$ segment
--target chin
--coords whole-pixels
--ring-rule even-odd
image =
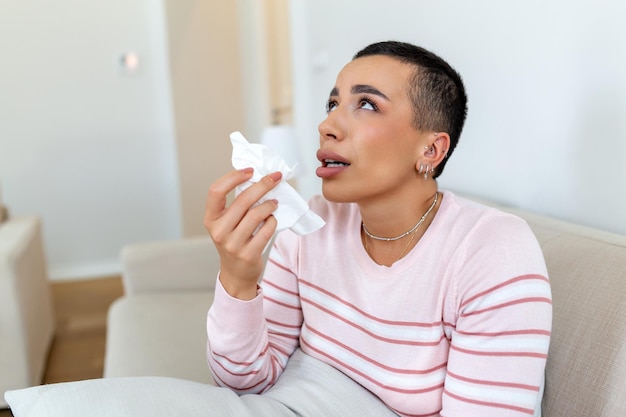
[[[336,203],[350,203],[355,201],[353,194],[340,187],[335,186],[335,184],[330,184],[326,181],[323,181],[322,188],[322,194],[324,198],[328,201]]]

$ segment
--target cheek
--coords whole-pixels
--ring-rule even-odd
[[[413,170],[417,160],[415,147],[416,139],[412,133],[390,127],[383,128],[378,126],[371,127],[361,136],[361,140],[357,143],[352,143],[354,153],[360,160],[367,161],[368,165],[379,167],[385,169]]]

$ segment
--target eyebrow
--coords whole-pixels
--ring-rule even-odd
[[[354,85],[351,89],[351,94],[372,94],[378,96],[387,100],[390,100],[386,95],[376,88],[369,85],[365,85],[360,84]],[[330,93],[330,97],[337,96],[339,95],[339,89],[334,86]]]

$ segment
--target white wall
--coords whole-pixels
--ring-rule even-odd
[[[162,3],[148,0],[77,1],[3,0],[0,4],[0,179],[3,190],[3,200],[13,215],[39,214],[43,220],[46,249],[52,278],[70,278],[119,272],[118,256],[121,246],[128,242],[179,237],[181,233],[178,183]],[[140,67],[136,75],[124,75],[119,66],[120,55],[134,50],[140,58]]]
[[[623,23],[626,7],[622,1],[565,0],[512,2],[489,0],[451,0],[439,2],[396,0],[382,2],[375,0],[291,0],[291,21],[296,129],[310,164],[316,166],[315,154],[318,139],[317,124],[324,118],[324,105],[337,73],[356,51],[373,41],[396,39],[419,44],[439,54],[458,70],[464,78],[469,98],[468,120],[459,145],[440,180],[441,187],[491,198],[501,202],[626,235],[626,56],[626,27]],[[319,192],[320,184],[312,169],[300,181],[300,188],[305,197]]]

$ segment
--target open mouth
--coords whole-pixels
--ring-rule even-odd
[[[330,159],[325,159],[323,162],[323,166],[331,168],[349,166],[350,164],[341,161]]]
[[[316,175],[323,179],[330,179],[336,177],[346,170],[351,164],[341,155],[329,150],[325,150],[319,149],[316,155],[321,164],[316,170]]]

